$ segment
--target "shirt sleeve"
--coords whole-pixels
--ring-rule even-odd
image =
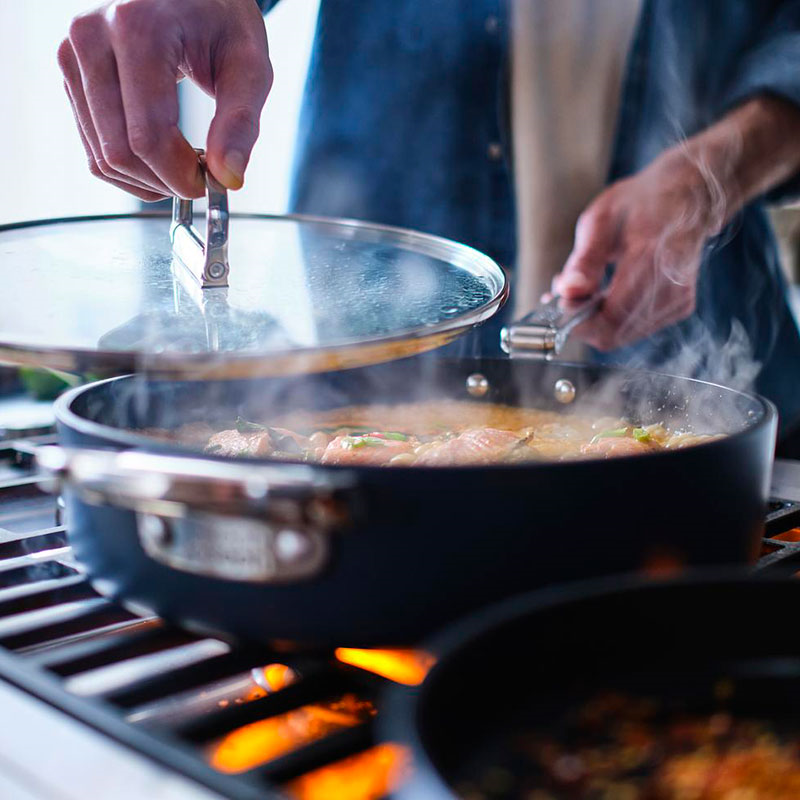
[[[769,94],[791,102],[800,109],[800,0],[785,0],[777,4],[776,10],[770,21],[740,62],[723,100],[722,109],[729,109],[759,94]],[[785,202],[800,196],[800,172],[768,193],[764,197],[770,202]]]

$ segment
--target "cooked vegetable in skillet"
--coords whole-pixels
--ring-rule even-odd
[[[731,714],[725,707],[724,697],[732,691],[732,682],[722,679],[715,688],[720,698],[716,708],[701,713],[665,699],[604,690],[564,714],[553,726],[520,725],[467,767],[467,775],[456,785],[458,795],[466,800],[491,800],[522,797],[538,800],[606,800],[729,800],[765,798],[783,800],[800,797],[800,728],[795,724]]]
[[[200,424],[186,425],[174,431],[149,431],[185,444],[204,447],[206,453],[227,456],[264,457],[322,463],[392,466],[444,466],[610,457],[642,454],[667,449],[677,449],[715,438],[711,435],[670,429],[661,423],[642,426],[618,418],[585,416],[494,404],[463,401],[430,401],[392,405],[369,405],[351,406],[324,412],[295,412],[278,416],[267,424],[240,419],[220,430]]]

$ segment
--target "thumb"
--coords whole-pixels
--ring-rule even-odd
[[[566,299],[579,299],[595,293],[599,288],[604,276],[607,264],[615,260],[620,228],[618,215],[611,210],[605,198],[601,196],[585,210],[577,221],[573,249],[562,271],[554,280],[554,289]]]
[[[239,189],[243,185],[245,172],[251,152],[259,133],[260,114],[272,84],[272,74],[265,38],[261,47],[235,45],[220,61],[214,84],[216,104],[215,115],[210,126],[207,142],[207,162],[212,174],[228,189]]]

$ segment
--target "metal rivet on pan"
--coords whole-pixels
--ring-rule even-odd
[[[306,536],[299,532],[289,529],[284,529],[277,533],[274,543],[275,553],[279,560],[286,562],[294,562],[300,560],[308,554],[310,549],[310,543]]]
[[[486,377],[479,373],[475,373],[468,376],[466,380],[466,385],[467,391],[471,396],[478,397],[483,397],[489,392],[489,383]]]
[[[208,267],[208,273],[210,278],[214,279],[218,279],[224,276],[225,272],[225,267],[222,263],[218,262],[212,262]]]
[[[561,379],[557,380],[554,386],[554,396],[557,402],[567,405],[573,402],[576,396],[576,389],[573,383],[567,379]]]

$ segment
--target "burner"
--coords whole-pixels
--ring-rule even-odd
[[[383,797],[409,760],[404,748],[377,740],[374,730],[378,696],[393,677],[402,682],[420,682],[431,659],[413,651],[345,651],[308,657],[236,645],[183,632],[154,617],[136,614],[98,595],[72,560],[55,499],[38,491],[28,443],[16,441],[0,445],[0,677],[157,762],[228,798],[262,798],[274,788],[304,800],[330,797],[330,787],[341,780],[356,781],[354,799]],[[0,759],[0,791],[3,769]]]

